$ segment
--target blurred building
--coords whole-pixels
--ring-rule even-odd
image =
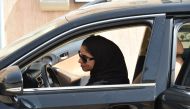
[[[57,18],[69,12],[70,11],[80,7],[81,6],[85,3],[86,3],[85,0],[5,0],[1,0],[1,3],[3,3],[4,8],[0,8],[2,9],[4,13],[2,19],[3,17],[4,24],[3,28],[4,32],[3,36],[1,36],[1,42],[5,43],[0,45],[6,46],[4,45],[8,45],[12,42],[16,40],[20,37],[37,29],[56,18]]]
[[[0,3],[0,48],[4,47],[2,46],[5,45],[4,42],[4,27],[3,14],[3,0],[1,0]]]

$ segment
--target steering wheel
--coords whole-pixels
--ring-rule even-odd
[[[42,68],[41,75],[42,73],[42,78],[44,82],[44,86],[47,87],[52,87],[59,86],[60,85],[58,80],[56,76],[56,69],[55,69],[49,64],[45,64]]]

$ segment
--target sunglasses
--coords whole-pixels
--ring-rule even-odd
[[[87,63],[88,60],[94,60],[94,58],[91,58],[85,55],[83,55],[79,52],[81,51],[78,51],[78,54],[83,63]]]

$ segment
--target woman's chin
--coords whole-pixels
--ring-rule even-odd
[[[90,69],[82,68],[84,72],[88,72],[89,70]]]

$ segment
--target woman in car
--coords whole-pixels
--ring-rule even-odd
[[[125,62],[124,57],[121,51],[117,45],[111,41],[101,36],[95,36],[93,35],[84,40],[80,48],[79,54],[80,60],[79,58],[79,63],[80,63],[83,70],[84,71],[90,71],[90,78],[87,84],[88,85],[101,85],[120,84],[128,84],[129,82],[127,68]]]

